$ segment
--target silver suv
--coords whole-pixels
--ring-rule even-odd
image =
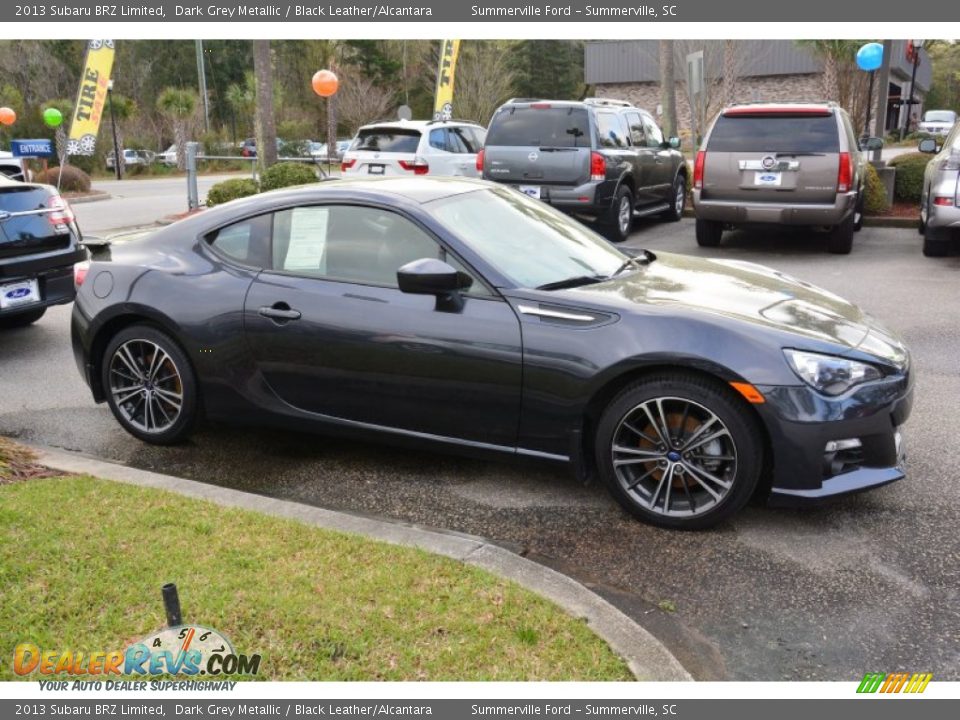
[[[946,255],[951,238],[960,232],[960,124],[956,124],[940,148],[934,138],[923,139],[919,145],[919,151],[938,154],[926,166],[921,203],[921,231],[924,235],[923,250],[924,255],[933,257]]]
[[[851,251],[854,230],[859,230],[862,221],[864,169],[866,163],[848,114],[834,103],[818,104],[736,104],[723,110],[708,131],[695,160],[693,188],[697,241],[700,246],[715,247],[720,244],[723,230],[727,227],[754,224],[779,224],[828,228],[828,248],[832,253],[846,254]],[[864,149],[878,149],[883,140],[871,138],[862,141]]]

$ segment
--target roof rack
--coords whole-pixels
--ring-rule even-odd
[[[503,103],[504,104],[520,103],[541,102],[545,101],[545,98],[529,97],[513,97]]]
[[[609,98],[591,97],[583,100],[584,104],[601,106],[624,107],[633,107],[630,102]]]

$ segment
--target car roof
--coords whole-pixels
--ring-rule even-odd
[[[750,103],[729,106],[722,111],[722,116],[772,115],[785,114],[808,115],[832,115],[836,109],[836,105],[825,103]]]
[[[358,129],[358,133],[364,130],[384,128],[401,128],[422,130],[427,128],[466,125],[482,127],[479,123],[472,121],[452,119],[454,120],[398,120],[374,122],[363,126]]]

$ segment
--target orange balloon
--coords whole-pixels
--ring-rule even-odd
[[[316,72],[312,79],[312,87],[315,93],[323,97],[329,97],[335,94],[338,90],[339,82],[336,74],[329,70],[324,69]]]
[[[8,107],[2,107],[0,110],[0,124],[7,125],[11,125],[15,122],[17,117],[15,111]]]

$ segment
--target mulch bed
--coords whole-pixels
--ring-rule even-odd
[[[909,218],[919,220],[919,208],[918,203],[895,202],[887,211],[878,214],[873,217],[886,217]]]

